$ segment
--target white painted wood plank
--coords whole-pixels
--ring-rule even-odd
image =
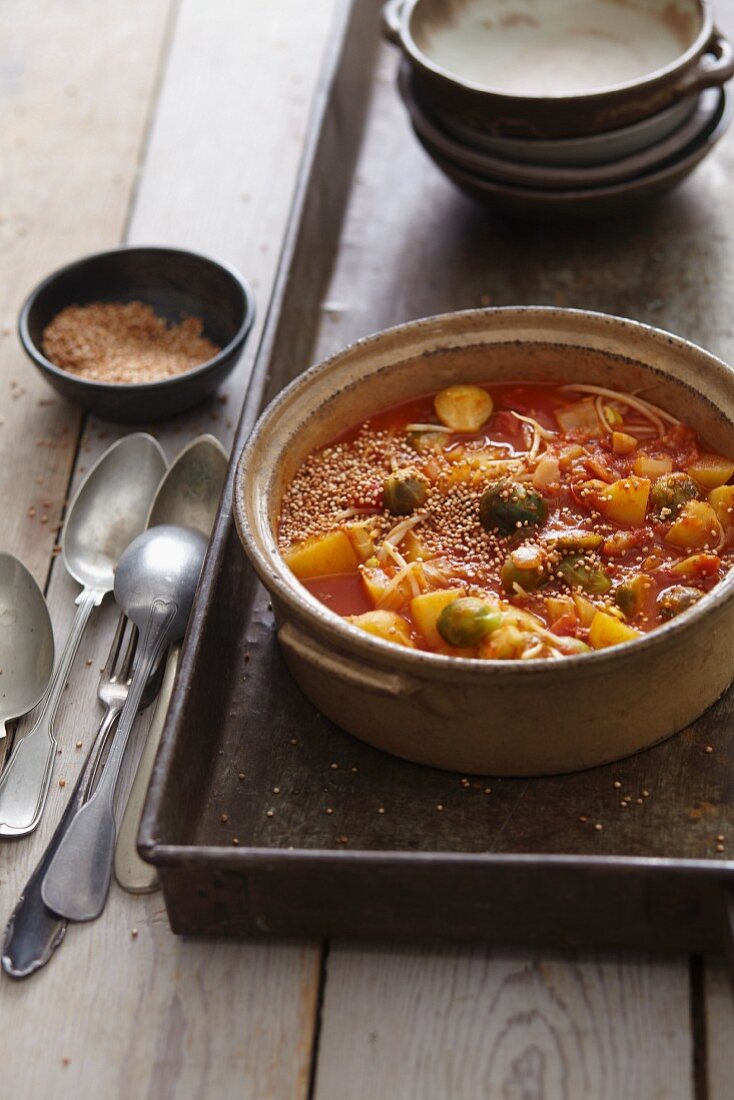
[[[24,984],[2,980],[3,1007],[16,1025],[0,1033],[3,1091],[17,1096],[50,1094],[61,1097],[258,1097],[293,1100],[306,1096],[318,981],[319,951],[315,945],[190,942],[171,936],[160,895],[132,898],[114,885],[106,911],[94,925],[74,927],[48,967]],[[223,255],[240,266],[258,286],[262,318],[289,206],[309,100],[331,18],[332,0],[316,0],[306,8],[295,0],[276,0],[259,6],[227,0],[184,0],[179,12],[129,233],[132,241],[173,241]],[[46,814],[35,836],[0,848],[0,919],[4,921],[57,820],[80,763],[75,740],[87,742],[99,714],[93,691],[116,615],[112,606],[103,608],[82,647],[57,724],[61,748]],[[197,431],[214,429],[229,437],[244,388],[246,362],[230,385],[229,405],[214,404],[159,432],[170,454]],[[56,567],[48,596],[58,636],[63,636],[70,622],[76,586]],[[120,431],[91,420],[82,442],[73,484]],[[95,28],[91,22],[79,50],[96,50]],[[49,235],[64,233],[59,219],[45,229]],[[89,187],[96,176],[91,157],[86,168]],[[44,29],[41,12],[34,30]]]
[[[586,954],[578,957],[554,954],[494,953],[482,946],[368,947],[346,944],[334,947],[329,957],[314,1100],[371,1100],[375,1097],[419,1097],[423,1100],[549,1100],[689,1100],[692,1096],[692,1060],[686,967],[681,960]]]

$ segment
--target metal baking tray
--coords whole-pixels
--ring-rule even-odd
[[[233,452],[230,474],[199,592],[141,826],[139,851],[158,868],[173,931],[200,934],[484,938],[498,943],[627,947],[698,951],[728,947],[734,866],[734,693],[730,692],[695,725],[655,748],[614,765],[558,778],[514,780],[455,775],[399,761],[358,742],[319,715],[292,682],[279,656],[268,600],[240,550],[229,505],[235,461],[262,405],[305,367],[357,337],[409,318],[478,304],[549,303],[598,308],[682,328],[680,249],[704,210],[716,209],[718,172],[700,173],[682,194],[612,225],[541,227],[493,220],[443,180],[415,143],[393,84],[397,59],[380,41],[377,5],[359,1],[341,9],[321,80],[270,311]],[[717,332],[725,331],[725,295],[712,303],[711,289],[686,284],[691,323],[684,335],[703,341],[714,307],[723,311]],[[716,262],[734,264],[734,241],[724,219],[714,220]],[[636,721],[632,698],[626,720]]]

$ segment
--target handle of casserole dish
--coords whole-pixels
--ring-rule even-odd
[[[407,0],[386,0],[382,7],[381,16],[383,36],[390,42],[395,45],[401,45],[401,35],[403,23],[402,16]]]
[[[318,668],[332,677],[360,690],[394,698],[411,694],[419,689],[420,683],[398,673],[391,673],[354,660],[341,653],[336,656],[309,634],[304,633],[292,622],[288,622],[278,630],[278,640],[285,653]]]
[[[699,92],[708,87],[719,86],[734,76],[734,49],[730,41],[719,32],[715,31],[704,53],[699,59],[695,67],[682,75],[676,85],[676,95],[681,97]]]

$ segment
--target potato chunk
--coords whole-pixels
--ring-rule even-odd
[[[283,555],[286,563],[295,575],[302,580],[327,575],[357,571],[358,559],[354,549],[346,533],[342,529],[317,536],[295,545]]]
[[[564,616],[571,616],[575,619],[577,618],[576,611],[572,597],[546,597],[545,601],[546,609],[550,622],[554,622]]]
[[[434,648],[442,645],[444,640],[439,633],[436,625],[439,617],[444,608],[459,598],[463,598],[466,594],[464,588],[452,588],[433,591],[415,597],[411,600],[410,608],[413,619],[430,647]]]
[[[717,554],[707,553],[697,553],[678,562],[670,567],[670,572],[693,578],[708,578],[717,575],[721,567],[721,560]]]
[[[532,476],[532,482],[535,487],[543,492],[557,492],[561,478],[559,459],[553,455],[546,454],[541,457]]]
[[[684,548],[699,549],[708,546],[716,546],[721,536],[722,530],[714,508],[708,502],[692,500],[686,503],[666,535],[666,541],[675,546]]]
[[[717,454],[709,453],[701,453],[697,459],[689,465],[688,472],[693,479],[705,490],[711,490],[726,484],[734,473],[734,461]]]
[[[734,486],[727,485],[723,485],[710,491],[708,495],[708,499],[715,512],[720,523],[725,530],[734,526]]]
[[[613,453],[625,455],[634,452],[637,446],[637,439],[627,433],[619,431],[612,431],[612,447]]]
[[[383,610],[373,610],[354,616],[348,616],[348,621],[365,632],[386,641],[410,648],[414,648],[413,642],[410,636],[408,625],[405,619],[395,612]]]
[[[641,636],[641,632],[629,626],[606,612],[597,610],[589,630],[589,641],[593,649],[601,649],[629,641]]]
[[[349,526],[346,533],[360,562],[365,562],[375,554],[375,547],[372,532],[374,521],[369,520],[355,523]]]
[[[639,454],[635,459],[632,466],[633,471],[637,476],[653,479],[662,476],[663,474],[672,472],[673,468],[673,461],[670,455],[654,456],[647,454]]]
[[[650,488],[650,480],[646,478],[630,477],[616,481],[597,494],[596,503],[599,512],[607,518],[627,526],[639,526],[644,522]]]
[[[428,560],[433,556],[431,552],[424,543],[420,536],[413,530],[409,530],[400,542],[400,552],[407,562],[422,561]]]
[[[441,423],[457,432],[477,432],[493,413],[493,400],[486,391],[475,385],[453,385],[439,392],[434,399],[434,408]]]
[[[410,581],[410,576],[404,572],[396,582],[395,577],[391,577],[379,566],[374,567],[367,565],[361,568],[361,578],[363,586],[367,595],[376,608],[388,610],[396,610],[402,608],[410,599],[413,594],[414,589]]]
[[[592,602],[585,597],[575,592],[572,597],[576,610],[579,619],[584,626],[590,626],[597,612],[597,608]]]

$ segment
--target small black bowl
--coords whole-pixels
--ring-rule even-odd
[[[164,246],[129,246],[87,256],[60,269],[41,282],[23,304],[19,317],[19,337],[25,351],[47,380],[61,395],[111,421],[130,423],[146,422],[172,416],[191,408],[215,390],[236,365],[255,317],[253,294],[245,279],[233,268],[208,256]],[[202,319],[205,335],[223,349],[214,358],[182,374],[161,381],[124,384],[87,380],[56,366],[42,354],[42,331],[64,307],[99,302],[126,302],[140,300],[170,322],[180,323],[182,313]]]

